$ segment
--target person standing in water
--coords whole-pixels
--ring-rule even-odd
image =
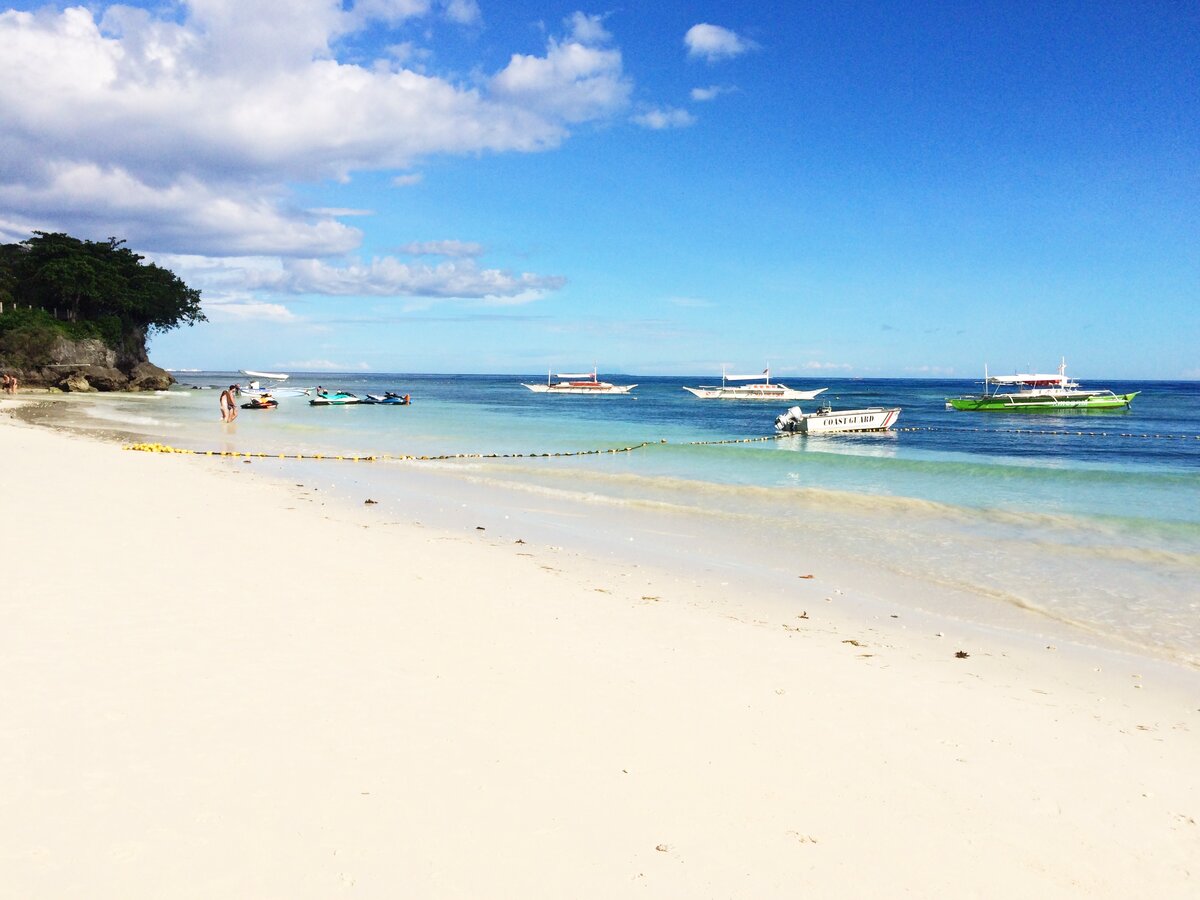
[[[220,399],[220,404],[222,421],[228,423],[234,421],[238,415],[237,405],[234,399],[234,393],[237,389],[237,385],[230,385],[228,389],[224,390],[221,394]]]

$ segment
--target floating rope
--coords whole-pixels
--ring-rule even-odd
[[[174,447],[159,443],[137,443],[124,446],[126,450],[145,452],[182,454],[215,457],[366,462],[387,461],[443,461],[469,459],[501,459],[564,458],[608,454],[630,453],[654,444],[667,444],[666,439],[655,442],[648,441],[621,447],[572,451],[520,453],[466,453],[431,455],[400,454],[344,455],[322,454],[275,454],[259,452],[200,450]],[[913,426],[892,429],[897,432],[934,432],[939,431],[973,433],[1018,434],[1049,436],[1111,437],[1174,440],[1200,440],[1200,435],[1133,433],[1026,429],[965,428],[950,428],[934,426]],[[676,446],[710,446],[753,443],[777,440],[793,436],[790,432],[766,436],[716,440],[684,442]]]
[[[432,455],[394,454],[356,455],[312,454],[277,454],[258,452],[199,450],[173,447],[159,443],[137,443],[124,446],[126,450],[145,452],[182,454],[214,457],[365,462],[388,461],[442,461],[464,459],[499,459],[573,457],[606,454],[628,453],[646,446],[651,442],[643,442],[639,444],[616,448],[537,453],[512,453],[498,454],[467,453]]]
[[[1112,437],[1171,440],[1200,440],[1200,435],[1174,434],[1109,432],[1030,429],[970,428],[934,426],[911,426],[892,429],[898,432],[948,432],[998,434],[1021,434],[1045,436],[1067,436]]]

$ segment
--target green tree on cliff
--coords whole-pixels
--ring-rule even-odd
[[[124,246],[125,241],[111,238],[105,241],[81,240],[66,234],[35,231],[33,237],[18,244],[0,245],[0,298],[39,308],[72,321],[98,322],[102,331],[122,343],[141,345],[147,335],[206,320],[200,306],[200,291],[190,288],[173,273],[154,264]]]

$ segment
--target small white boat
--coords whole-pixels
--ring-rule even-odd
[[[902,408],[873,407],[851,410],[833,410],[826,404],[813,413],[806,413],[797,405],[776,418],[775,427],[777,432],[811,434],[845,432],[885,431],[891,428],[898,418]]]
[[[557,373],[553,375],[549,372],[546,384],[538,383],[522,383],[524,387],[536,393],[583,395],[628,395],[637,384],[618,385],[599,380],[596,368],[592,373],[574,374]]]
[[[826,388],[805,391],[795,390],[783,384],[770,382],[770,372],[769,367],[760,374],[754,375],[729,375],[723,368],[721,386],[684,387],[684,389],[701,399],[761,400],[810,400],[826,390]],[[762,378],[762,382],[751,384],[728,384],[737,381],[751,381]]]
[[[278,381],[283,381],[288,379],[290,375],[283,373],[272,373],[249,370],[239,370],[240,374],[244,375],[252,379],[262,379]]]

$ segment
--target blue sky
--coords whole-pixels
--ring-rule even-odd
[[[521,373],[591,368],[611,373],[706,374],[730,368],[794,376],[977,376],[981,370],[1051,370],[1064,355],[1074,376],[1200,379],[1200,6],[1182,3],[641,3],[617,6],[463,0],[226,0],[118,5],[0,3],[0,241],[24,240],[36,228],[101,239],[114,234],[202,290],[208,323],[155,337],[150,355],[165,367]]]

